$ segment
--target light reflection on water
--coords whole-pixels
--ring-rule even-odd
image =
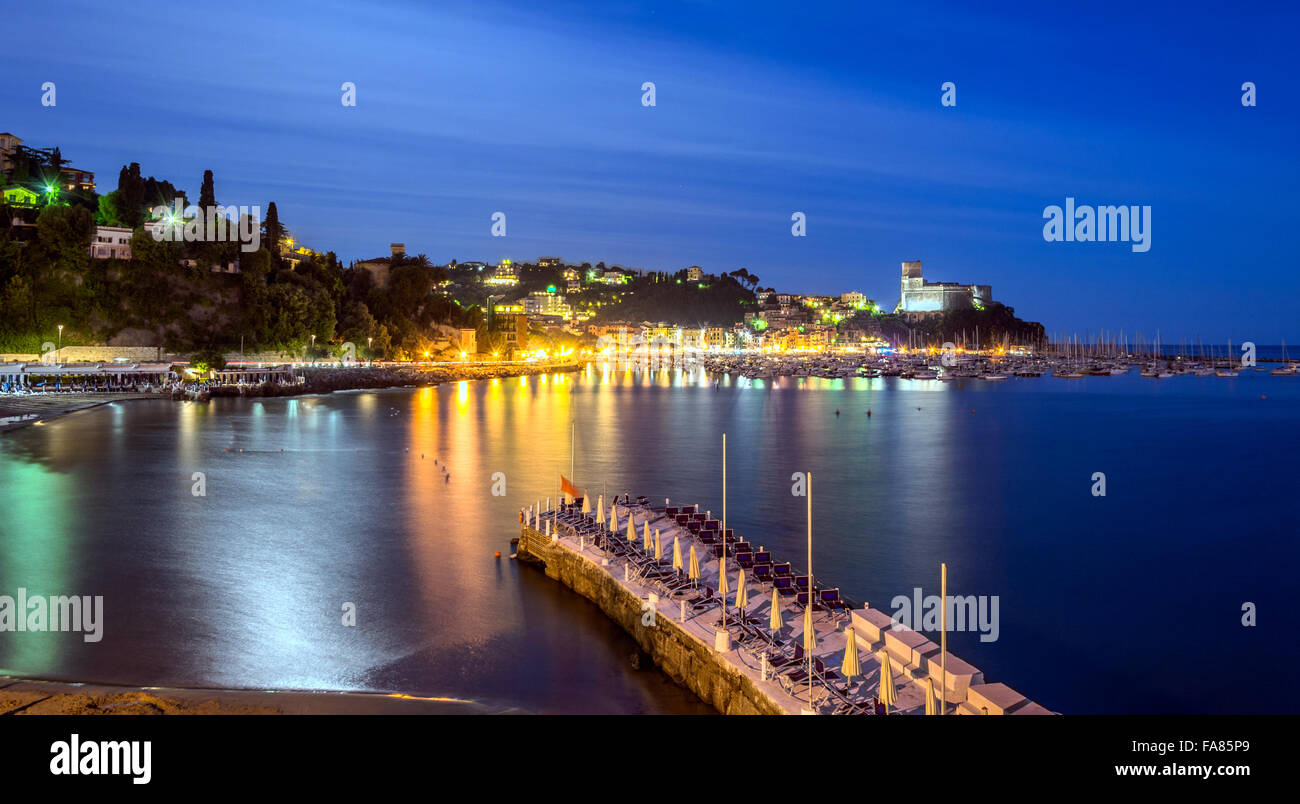
[[[537,711],[705,711],[659,674],[629,668],[634,644],[591,605],[507,558],[519,508],[557,493],[558,473],[570,471],[570,422],[576,422],[575,480],[596,493],[643,493],[721,509],[719,439],[729,433],[729,525],[801,565],[804,501],[790,494],[792,472],[815,472],[815,563],[821,578],[880,608],[916,586],[937,594],[939,561],[947,561],[954,593],[1000,595],[1000,640],[982,644],[974,634],[952,634],[952,650],[1000,680],[1060,711],[1293,711],[1299,708],[1295,692],[1251,693],[1249,667],[1288,666],[1298,655],[1281,629],[1296,624],[1284,602],[1284,566],[1296,559],[1292,529],[1273,501],[1291,498],[1300,381],[1289,378],[1031,379],[1002,383],[793,378],[757,381],[668,370],[651,372],[592,365],[581,373],[290,399],[116,403],[0,438],[0,594],[104,594],[105,640],[95,646],[62,634],[0,634],[0,671],[46,677],[135,684],[386,690],[478,700]],[[1240,604],[1248,599],[1271,613],[1255,630],[1240,627]],[[1094,470],[1108,473],[1108,497],[1089,494]],[[357,627],[340,625],[344,601],[357,604]],[[192,496],[193,472],[206,473],[207,497]],[[507,496],[490,495],[496,472],[506,474]]]

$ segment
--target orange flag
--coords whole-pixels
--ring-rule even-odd
[[[561,491],[566,494],[574,498],[579,498],[584,496],[583,491],[579,489],[570,481],[561,474]]]

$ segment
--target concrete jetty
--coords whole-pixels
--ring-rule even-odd
[[[795,595],[780,597],[781,628],[771,629],[773,585],[746,573],[747,601],[743,609],[734,606],[740,568],[733,555],[727,562],[727,637],[720,639],[722,611],[718,603],[720,563],[715,546],[669,511],[689,510],[692,520],[706,516],[695,506],[651,506],[642,497],[640,502],[610,506],[619,526],[610,532],[608,514],[596,525],[594,513],[583,517],[576,505],[548,511],[522,510],[517,556],[591,601],[620,625],[669,677],[724,714],[883,714],[883,701],[892,698],[890,714],[924,714],[932,682],[936,701],[942,696],[948,714],[1053,714],[1003,683],[988,683],[980,670],[948,652],[947,689],[943,690],[940,647],[922,634],[893,621],[888,613],[867,607],[814,606],[812,625],[816,641],[811,698],[803,652],[805,612]],[[693,546],[700,576],[694,583],[670,569],[675,539],[686,567]],[[847,682],[842,667],[850,630],[854,634],[861,675]],[[642,540],[647,528],[652,535],[657,531],[662,559],[656,562]],[[882,661],[888,661],[894,695],[881,695]],[[628,539],[629,521],[636,542]]]

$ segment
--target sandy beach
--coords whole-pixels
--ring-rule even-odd
[[[0,433],[39,423],[73,412],[115,402],[139,399],[166,400],[170,398],[163,394],[126,392],[122,393],[60,393],[17,395],[0,395]]]
[[[520,710],[496,708],[466,700],[409,696],[400,694],[315,691],[193,689],[162,687],[130,687],[18,679],[0,676],[0,715],[266,715],[289,714],[518,714]]]

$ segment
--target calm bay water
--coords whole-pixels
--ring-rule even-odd
[[[0,673],[130,684],[264,688],[380,690],[460,698],[539,712],[702,712],[708,709],[657,673],[631,669],[632,642],[588,603],[508,557],[520,507],[555,493],[556,474],[570,465],[570,421],[576,421],[575,480],[595,493],[641,493],[721,511],[720,435],[728,432],[729,525],[801,567],[805,500],[791,495],[791,473],[814,472],[814,565],[821,580],[889,612],[894,595],[938,594],[940,561],[949,563],[949,593],[1000,596],[999,639],[985,644],[973,632],[950,635],[952,652],[1050,708],[1064,712],[1300,712],[1300,696],[1286,680],[1300,653],[1295,644],[1296,489],[1300,379],[1251,373],[1237,377],[1013,379],[1006,382],[784,379],[765,383],[676,373],[609,372],[593,366],[582,374],[291,399],[124,403],[95,409],[0,437],[0,593],[104,595],[105,638],[95,645],[69,634],[0,633]],[[340,625],[342,603],[356,603],[357,627]],[[1258,627],[1240,625],[1247,600],[1258,608]],[[192,496],[193,472],[206,474],[207,497]],[[1107,475],[1107,496],[1092,496],[1093,472]],[[505,474],[506,496],[491,495],[497,472]]]

